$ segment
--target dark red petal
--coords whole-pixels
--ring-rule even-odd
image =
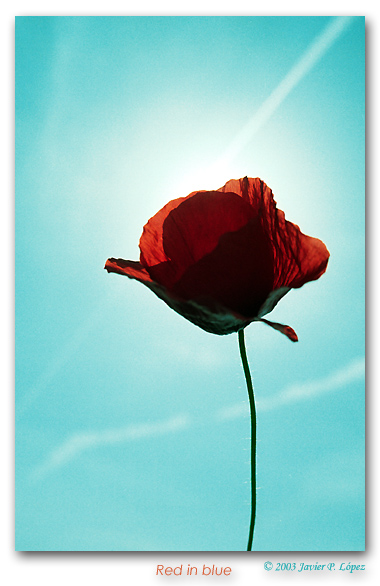
[[[249,201],[255,214],[259,214],[262,219],[264,228],[272,242],[274,263],[274,276],[273,289],[279,289],[283,287],[292,288],[297,288],[312,280],[318,279],[326,270],[329,257],[329,253],[325,245],[318,239],[310,237],[302,233],[298,226],[286,220],[283,212],[277,209],[272,191],[264,182],[257,178],[245,178],[237,180],[229,180],[219,191],[233,191],[242,197],[245,201]]]
[[[237,231],[248,223],[253,215],[251,206],[241,198],[233,193],[221,193],[214,191],[196,193],[182,201],[178,206],[172,209],[164,221],[162,233],[162,244],[166,259],[163,263],[145,264],[146,254],[142,263],[154,279],[167,287],[171,288],[179,280],[189,267],[193,266],[210,253],[216,248],[221,237],[228,233],[232,233]],[[152,247],[145,236],[144,247],[148,244]]]
[[[273,260],[271,243],[263,229],[259,218],[253,218],[244,226],[240,230],[222,235],[216,248],[210,253],[188,268],[180,279],[171,288],[173,293],[184,299],[193,299],[207,306],[213,301],[225,307],[233,313],[237,313],[249,321],[255,318],[266,299],[272,290],[273,282]]]

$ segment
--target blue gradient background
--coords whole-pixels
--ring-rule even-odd
[[[206,172],[334,17],[16,17],[16,550],[245,550],[250,510],[249,415],[236,335],[216,337],[190,324],[138,283],[102,270],[108,256],[138,259],[138,242],[144,222],[169,200],[197,189],[216,189],[232,177],[259,176],[273,189],[279,208],[306,233],[323,239],[332,254],[328,269],[321,279],[289,293],[268,317],[293,326],[301,340],[296,345],[262,323],[246,329],[247,350],[253,373],[258,409],[258,505],[254,548],[261,551],[364,550],[364,190],[365,186],[364,141],[364,17],[354,17],[342,33],[238,154],[223,170]]]

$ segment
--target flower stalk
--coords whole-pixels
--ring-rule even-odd
[[[238,330],[238,335],[240,354],[247,386],[250,408],[251,430],[251,516],[249,534],[247,547],[247,551],[251,551],[252,547],[256,514],[256,412],[253,387],[245,346],[244,329]]]

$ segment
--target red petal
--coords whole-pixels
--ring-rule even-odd
[[[224,234],[213,251],[188,268],[178,282],[173,285],[171,289],[175,294],[184,299],[193,299],[207,306],[215,302],[223,306],[232,312],[237,313],[249,320],[255,318],[272,289],[273,283],[273,261],[271,244],[262,227],[258,218],[253,218],[238,231]]]
[[[230,181],[216,192],[193,192],[189,196],[171,201],[146,223],[140,242],[140,262],[109,259],[105,268],[110,272],[116,272],[138,280],[147,286],[176,311],[200,327],[212,333],[225,334],[238,330],[271,311],[282,297],[293,287],[300,287],[308,281],[319,278],[326,269],[329,254],[325,246],[320,240],[304,235],[296,225],[286,220],[283,211],[277,210],[271,189],[260,179],[245,178]],[[298,338],[290,327],[262,320],[294,341]]]
[[[144,283],[153,282],[147,271],[142,266],[139,262],[120,259],[111,258],[106,261],[104,268],[109,272],[121,274],[140,281]]]
[[[168,259],[164,249],[163,236],[163,225],[165,220],[171,211],[175,210],[181,203],[190,198],[198,192],[191,192],[188,196],[175,199],[170,201],[151,218],[144,227],[142,235],[140,239],[139,246],[141,251],[140,260],[143,266],[153,266],[159,263],[167,261]]]
[[[264,228],[272,242],[274,263],[274,273],[273,290],[284,287],[297,288],[312,280],[318,279],[326,270],[329,257],[329,253],[325,245],[318,239],[310,237],[302,233],[297,225],[285,220],[285,215],[282,211],[277,209],[272,191],[264,182],[257,178],[245,178],[237,180],[229,180],[219,191],[232,191],[242,197],[245,201],[249,201],[255,214],[259,214],[262,219]]]
[[[147,222],[143,229],[143,232],[140,239],[139,246],[141,251],[140,256],[140,261],[143,266],[151,266],[168,260],[164,251],[163,238],[163,225],[164,221],[170,212],[183,202],[187,198],[181,197],[169,202]]]
[[[166,207],[153,217],[145,228],[140,243],[141,253],[140,260],[155,280],[170,288],[183,275],[186,270],[215,249],[221,236],[238,230],[249,222],[253,215],[251,206],[234,193],[220,193],[213,191],[207,192],[197,192],[192,194],[171,208]],[[158,251],[148,252],[158,246]],[[159,233],[162,241],[157,240]]]
[[[289,326],[270,321],[265,319],[258,320],[261,321],[265,323],[271,327],[279,331],[288,337],[291,341],[296,342],[298,341],[298,337],[295,331]]]

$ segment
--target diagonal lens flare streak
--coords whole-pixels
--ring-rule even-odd
[[[260,128],[267,122],[289,94],[294,88],[323,56],[346,29],[347,29],[354,17],[350,16],[339,16],[330,21],[323,31],[315,39],[310,46],[279,84],[235,137],[222,155],[211,168],[223,168],[234,160],[235,158],[250,141]]]

